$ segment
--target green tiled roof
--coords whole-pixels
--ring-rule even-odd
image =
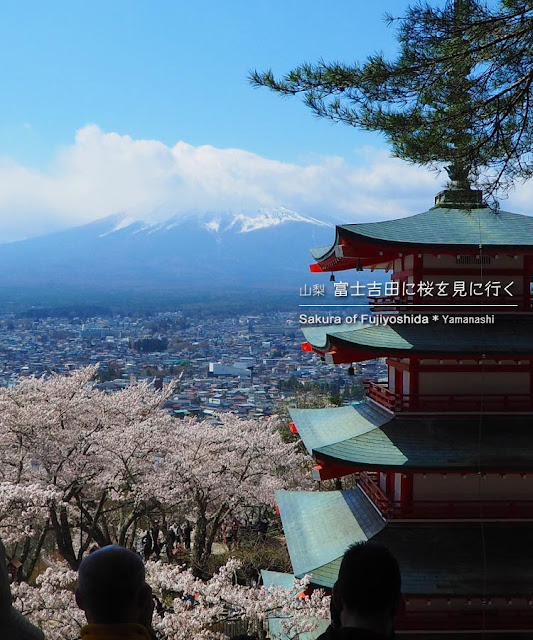
[[[390,415],[380,412],[367,403],[362,403],[355,407],[349,406],[325,409],[289,409],[290,416],[296,425],[300,436],[310,454],[317,448],[329,445],[362,435],[390,421]]]
[[[331,589],[337,580],[338,575],[342,558],[342,556],[316,569],[312,574],[312,584],[317,586]]]
[[[262,570],[261,574],[263,581],[264,587],[282,587],[288,590],[292,588],[295,580],[294,574],[290,574],[266,570]],[[287,634],[283,625],[283,617],[270,615],[268,618],[268,625],[271,639],[280,640],[289,640],[290,636]],[[316,627],[313,631],[301,633],[297,636],[299,640],[314,640],[325,631],[329,624],[329,620],[313,618],[309,618],[309,621],[316,623]]]
[[[483,554],[481,526],[477,523],[441,523],[385,524],[380,520],[369,527],[368,501],[355,496],[357,490],[340,492],[278,492],[278,501],[292,563],[296,576],[312,573],[312,584],[330,589],[336,581],[342,556],[346,548],[354,542],[370,539],[387,546],[398,560],[402,574],[402,591],[406,595],[459,596],[471,597],[484,595],[486,570],[486,596],[530,596],[533,582],[533,555],[530,550],[533,537],[533,523],[483,523],[485,558]],[[351,499],[351,508],[345,506]]]
[[[377,222],[342,225],[337,227],[336,245],[341,237],[354,237],[354,239],[368,239],[394,244],[418,246],[425,245],[474,246],[499,246],[520,247],[533,246],[533,217],[502,211],[495,214],[490,208],[483,208],[468,210],[435,207],[425,212],[404,218]],[[333,247],[320,247],[310,251],[317,262],[325,258],[333,251]]]
[[[295,580],[294,574],[265,570],[261,570],[261,575],[264,587],[282,587],[286,589],[290,589],[293,587]]]
[[[283,617],[268,616],[268,621],[269,637],[272,640],[314,640],[324,633],[329,625],[329,620],[313,618],[308,618],[307,620],[316,624],[316,628],[312,631],[299,633],[297,636],[293,634],[288,634],[283,627]]]
[[[348,546],[355,542],[368,540],[385,526],[385,522],[359,488],[348,491],[316,492],[276,491],[276,500],[280,510],[283,527],[294,572],[297,577],[301,577],[343,555]]]
[[[346,333],[349,334],[354,330],[354,325],[344,324],[339,325],[308,327],[300,327],[303,333],[305,338],[313,347],[320,348],[325,348],[328,341],[328,336],[334,333],[337,335]],[[355,326],[355,330],[363,330],[366,325],[360,324]]]
[[[533,324],[530,319],[505,316],[496,318],[494,324],[446,324],[441,321],[431,321],[427,324],[349,325],[333,325],[321,327],[302,328],[305,339],[316,349],[329,349],[335,345],[357,349],[363,351],[415,353],[483,353],[487,354],[514,353],[520,354],[533,351]]]
[[[324,409],[291,410],[291,416],[309,453],[319,458],[364,468],[393,469],[399,467],[407,469],[421,469],[466,470],[480,467],[484,470],[520,470],[527,471],[533,469],[533,433],[530,416],[466,415],[445,418],[440,416],[400,417],[387,417],[368,402],[352,407]],[[480,427],[483,436],[479,447],[479,432]]]

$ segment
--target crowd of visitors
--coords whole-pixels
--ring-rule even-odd
[[[139,552],[145,560],[153,559],[159,561],[164,553],[170,558],[172,556],[184,559],[192,544],[192,524],[187,520],[182,524],[174,523],[168,527],[156,520],[151,528],[144,531],[140,539]],[[224,524],[219,540],[225,545],[228,550],[232,550],[245,536],[257,536],[265,541],[269,527],[269,522],[265,517],[245,526],[237,517],[229,520]]]
[[[145,560],[151,559],[160,560],[163,552],[166,552],[168,556],[177,556],[183,551],[189,551],[191,547],[192,526],[187,519],[182,526],[175,522],[169,526],[161,525],[157,519],[151,528],[146,530],[141,538],[141,552]]]

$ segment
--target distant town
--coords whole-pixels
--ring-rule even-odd
[[[364,380],[376,380],[387,375],[383,360],[370,361],[349,368],[324,364],[315,354],[301,351],[302,334],[295,313],[286,312],[193,319],[178,311],[147,315],[119,315],[84,317],[62,317],[9,313],[0,314],[0,385],[10,387],[29,376],[41,376],[53,373],[64,374],[83,366],[98,365],[98,386],[104,391],[113,392],[137,381],[147,380],[157,386],[172,382],[177,382],[174,395],[167,401],[167,409],[177,417],[194,416],[214,421],[218,412],[230,412],[246,417],[258,418],[279,413],[283,406],[315,406],[321,402],[330,406],[348,404],[362,398]]]

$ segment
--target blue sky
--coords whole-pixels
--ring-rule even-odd
[[[340,0],[330,12],[321,1],[202,1],[185,3],[177,1],[73,1],[29,2],[24,0],[3,5],[1,25],[3,98],[0,104],[0,146],[3,155],[43,168],[58,145],[72,143],[75,130],[89,123],[97,123],[102,129],[160,141],[171,146],[180,139],[191,144],[242,148],[277,160],[296,161],[316,153],[349,156],[357,145],[374,139],[316,120],[297,100],[283,100],[265,90],[253,90],[246,81],[247,72],[253,67],[284,72],[301,61],[323,59],[355,60],[378,48],[393,53],[395,47],[391,30],[381,20],[385,10],[400,14],[407,3],[402,0],[381,0],[374,3]]]
[[[395,56],[394,30],[382,21],[385,11],[400,17],[408,3],[403,0],[337,0],[332,11],[316,0],[197,2],[126,0],[59,1],[42,2],[22,0],[3,4],[0,24],[2,55],[2,99],[0,103],[0,233],[6,241],[85,222],[119,212],[152,219],[198,208],[254,209],[281,205],[307,214],[351,221],[404,215],[429,204],[444,180],[389,158],[386,146],[379,136],[317,119],[298,99],[284,99],[264,89],[253,89],[246,79],[250,68],[273,69],[278,75],[305,61],[328,60],[357,61],[378,50]]]

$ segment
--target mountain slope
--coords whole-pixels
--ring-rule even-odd
[[[137,220],[127,216],[116,215],[85,225],[49,235],[0,246],[0,265],[3,287],[62,289],[76,287],[121,290],[188,290],[202,288],[212,290],[227,287],[237,291],[240,287],[264,289],[291,288],[309,281],[308,265],[312,260],[308,249],[330,243],[334,233],[332,225],[285,209],[262,210],[251,215],[213,213],[193,214],[156,223]]]

